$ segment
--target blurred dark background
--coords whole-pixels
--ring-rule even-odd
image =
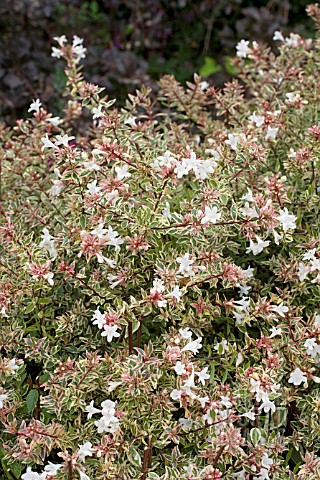
[[[51,57],[51,47],[55,44],[53,37],[65,34],[70,41],[74,34],[84,38],[84,45],[87,49],[87,58],[83,61],[86,80],[104,86],[109,96],[123,102],[127,93],[140,87],[142,83],[156,88],[156,81],[163,74],[170,73],[183,82],[191,79],[194,72],[201,73],[211,84],[222,85],[233,73],[229,58],[235,55],[235,46],[241,38],[274,44],[272,38],[274,30],[282,30],[285,35],[292,31],[304,35],[313,36],[313,26],[304,9],[312,0],[272,0],[268,1],[252,0],[141,0],[0,0],[0,118],[9,124],[24,114],[33,98],[40,98],[46,108],[56,116],[62,109],[61,93],[65,82],[63,61]]]

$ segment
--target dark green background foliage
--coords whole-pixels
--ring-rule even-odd
[[[271,43],[274,30],[281,29],[286,33],[292,31],[310,34],[310,24],[304,9],[311,0],[271,0],[267,2],[259,0],[205,0],[201,1],[181,0],[87,0],[0,0],[0,37],[1,41],[0,62],[0,113],[6,121],[12,121],[24,113],[32,98],[40,97],[45,106],[58,114],[62,107],[59,97],[64,81],[63,64],[50,57],[53,37],[65,34],[70,38],[74,34],[84,38],[88,53],[85,65],[87,80],[105,87],[110,96],[123,100],[128,91],[133,91],[143,83],[156,88],[156,81],[163,73],[172,73],[181,81],[190,80],[194,71],[209,77],[211,82],[220,85],[232,75],[228,57],[234,55],[236,43],[242,38]]]

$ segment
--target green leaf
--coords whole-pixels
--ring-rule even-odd
[[[9,464],[8,461],[3,460],[3,458],[6,454],[6,452],[1,446],[0,448],[0,455],[1,465],[4,472],[6,474],[6,478],[11,479],[13,475],[10,475],[10,472],[12,472],[16,478],[20,478],[21,474],[21,467],[18,463],[13,463]]]
[[[28,394],[26,399],[27,409],[30,414],[34,409],[37,403],[39,395],[37,390],[33,389]]]
[[[35,308],[35,304],[33,303],[31,303],[26,307],[25,312],[26,314],[31,313]]]
[[[233,58],[228,56],[226,57],[225,58],[225,69],[227,73],[233,76],[238,74],[239,73],[234,65],[231,64],[231,62]]]
[[[80,219],[80,224],[83,229],[85,229],[86,225],[86,218],[85,216],[81,216]]]
[[[129,450],[128,455],[128,459],[132,465],[133,464],[135,466],[140,467],[142,463],[141,461],[141,457],[139,453],[134,447],[130,447]]]
[[[206,56],[204,60],[204,64],[202,66],[199,71],[199,73],[202,77],[206,77],[215,73],[221,70],[221,68],[219,64],[212,57]]]
[[[259,428],[252,428],[250,431],[250,437],[253,444],[254,445],[255,445],[260,441],[261,437],[261,433]]]

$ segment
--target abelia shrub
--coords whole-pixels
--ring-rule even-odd
[[[320,132],[319,119],[319,41],[292,35],[286,38],[279,31],[275,34],[279,52],[274,55],[266,45],[240,41],[234,62],[240,77],[218,91],[197,76],[183,88],[171,75],[162,78],[157,98],[146,87],[130,96],[120,111],[99,87],[83,80],[80,63],[86,52],[82,39],[75,37],[70,45],[65,36],[57,38],[52,56],[67,60],[66,104],[63,118],[53,117],[37,98],[31,103],[28,118],[18,121],[14,128],[1,127],[1,253],[0,310],[1,314],[0,403],[2,478],[29,480],[178,479],[225,480],[314,479],[320,476],[319,409],[320,322],[319,183]],[[92,124],[79,128],[82,112],[91,111]],[[317,21],[320,17],[317,6],[308,9]]]

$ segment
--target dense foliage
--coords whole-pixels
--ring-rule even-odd
[[[19,120],[13,128],[1,126],[0,309],[0,368],[1,478],[17,480],[90,479],[225,479],[229,480],[314,479],[320,476],[319,366],[320,352],[319,157],[320,153],[319,94],[320,40],[274,33],[277,55],[264,45],[243,40],[238,43],[234,63],[240,78],[216,90],[197,75],[184,87],[171,76],[162,78],[156,100],[146,87],[129,96],[124,107],[119,110],[100,88],[83,80],[80,63],[87,53],[80,38],[57,37],[52,56],[67,60],[64,117],[53,117],[37,98],[32,101],[27,119]],[[78,130],[83,112],[91,112],[92,124],[86,131]],[[320,26],[320,7],[309,6],[309,13]]]

